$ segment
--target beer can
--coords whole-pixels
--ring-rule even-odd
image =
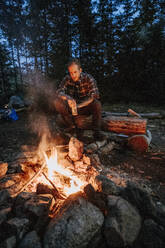
[[[72,107],[72,115],[74,116],[78,115],[77,109],[77,105],[75,104],[73,104]]]

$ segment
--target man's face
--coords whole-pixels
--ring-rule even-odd
[[[82,71],[82,69],[77,66],[79,65],[75,64],[72,64],[72,65],[68,67],[68,70],[71,77],[74,82],[78,81],[80,77],[80,75]]]

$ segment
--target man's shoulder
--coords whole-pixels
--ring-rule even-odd
[[[81,75],[82,79],[90,80],[94,80],[94,77],[90,74],[86,72],[82,72]]]
[[[66,75],[63,79],[62,82],[65,84],[71,84],[72,82],[70,75]]]
[[[70,80],[70,76],[68,74],[64,76],[63,81],[69,81]]]

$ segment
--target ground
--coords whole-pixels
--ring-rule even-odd
[[[165,204],[165,119],[148,119],[147,124],[147,128],[151,131],[152,135],[152,141],[148,151],[142,154],[132,151],[127,148],[122,147],[117,150],[113,151],[110,155],[107,162],[109,167],[113,170],[128,175],[129,178],[136,178],[139,180],[144,180],[147,184],[152,185],[153,193],[157,199],[161,201]],[[13,121],[0,120],[0,161],[9,163],[15,160],[19,155],[22,150],[26,146],[32,147],[37,145],[38,140],[35,134],[34,135],[28,127],[28,111],[21,111],[23,112],[18,112],[19,120]],[[147,108],[143,106],[132,106],[130,107],[139,113],[154,112],[159,113],[164,110],[159,108],[153,107]],[[127,109],[131,106],[122,105],[113,105],[109,106],[104,106],[104,110],[114,112],[127,112]]]

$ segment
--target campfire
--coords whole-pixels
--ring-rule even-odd
[[[41,247],[47,248],[60,247],[101,247],[105,248],[110,247],[118,247],[122,248],[127,246],[132,247],[137,243],[141,247],[148,242],[161,242],[164,246],[164,218],[165,214],[163,205],[157,205],[153,202],[149,192],[144,189],[134,182],[129,181],[127,176],[108,167],[108,159],[104,165],[99,161],[99,153],[107,158],[114,148],[118,148],[118,143],[109,139],[99,142],[91,143],[84,147],[83,143],[74,137],[71,137],[68,145],[58,146],[52,143],[41,143],[38,149],[32,152],[25,152],[23,157],[11,165],[3,162],[0,167],[1,171],[0,194],[0,225],[1,229],[0,238],[0,247],[8,247],[6,244],[13,244],[9,247]],[[158,233],[156,237],[154,233]]]
[[[53,148],[49,157],[48,157],[46,153],[44,153],[44,155],[48,170],[48,181],[53,183],[50,184],[56,185],[55,186],[58,190],[66,198],[70,195],[76,193],[80,191],[83,191],[83,189],[87,184],[87,182],[83,181],[80,180],[76,175],[76,173],[66,168],[62,165],[58,163],[58,160],[57,149]]]
[[[38,168],[37,168],[36,160],[33,165],[29,160],[30,165],[25,166],[23,163],[23,167],[24,172],[27,172],[27,166],[29,174],[29,166],[33,173],[34,174],[26,184],[13,195],[15,195],[19,193],[25,189],[31,192],[44,193],[48,193],[50,192],[54,195],[55,199],[61,199],[63,200],[67,198],[71,195],[79,192],[83,193],[85,188],[89,183],[93,185],[94,188],[96,188],[95,178],[99,173],[96,168],[92,164],[90,159],[84,152],[83,147],[83,143],[76,139],[77,138],[72,137],[67,148],[64,146],[57,147],[51,144],[48,146],[41,144],[39,145],[38,153],[36,152],[39,161]]]

